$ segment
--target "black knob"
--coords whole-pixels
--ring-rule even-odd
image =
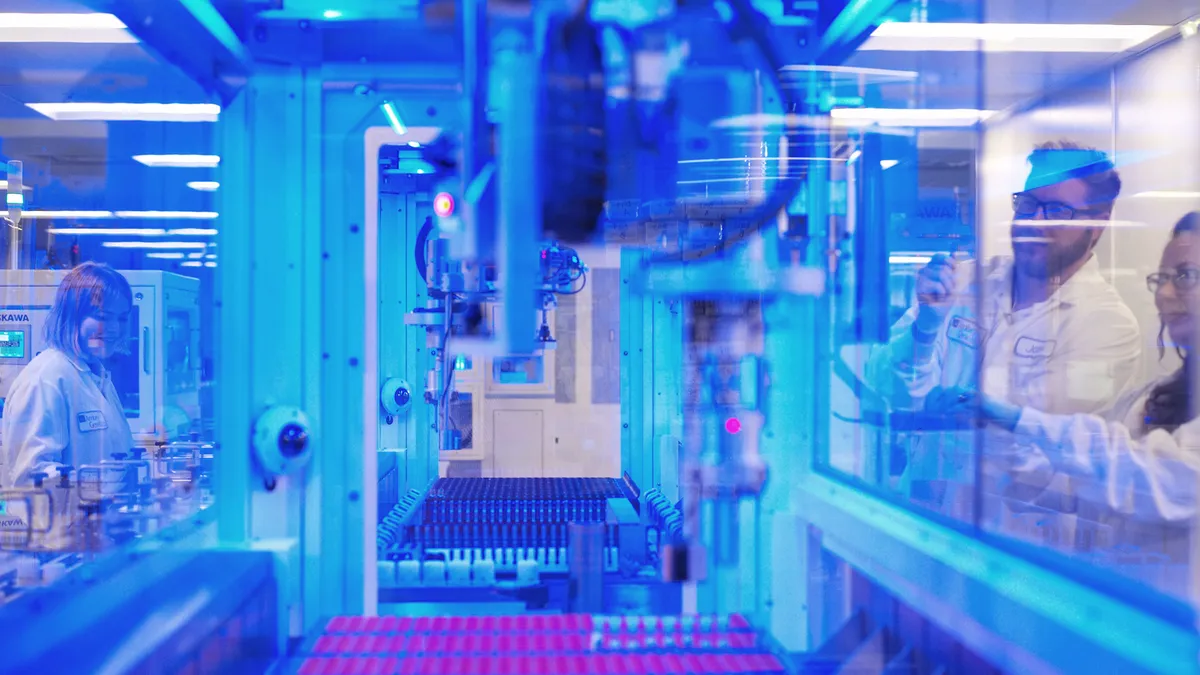
[[[72,471],[73,467],[69,465],[60,466],[59,487],[64,488],[70,488],[70,472]]]
[[[300,455],[305,451],[308,441],[308,434],[305,428],[299,424],[289,423],[279,432],[278,443],[282,455],[287,458],[292,458]]]
[[[132,454],[135,459],[140,460],[144,457],[145,453],[145,449],[140,447],[136,447],[131,449]]]
[[[35,488],[42,488],[45,481],[49,476],[46,472],[39,472],[31,474],[31,478],[33,479]]]
[[[408,405],[411,399],[411,395],[407,388],[398,388],[394,395],[394,400],[397,405],[401,407],[404,407]]]
[[[119,461],[123,461],[127,459],[129,453],[117,452],[111,455],[113,459]]]

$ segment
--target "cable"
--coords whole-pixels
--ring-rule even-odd
[[[418,272],[422,279],[428,284],[426,269],[427,265],[426,253],[426,249],[428,238],[432,231],[433,227],[432,217],[426,217],[424,222],[417,235],[414,253],[414,258]]]

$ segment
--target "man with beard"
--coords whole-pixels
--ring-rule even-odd
[[[935,388],[977,390],[1010,403],[1063,414],[1101,411],[1132,385],[1141,359],[1141,340],[1137,321],[1114,288],[1101,277],[1094,251],[1109,221],[1122,182],[1105,153],[1064,140],[1037,146],[1028,159],[1031,169],[1024,189],[1011,197],[1014,215],[1011,227],[1014,255],[978,265],[938,255],[919,273],[916,285],[918,303],[893,327],[890,343],[874,354],[868,366],[868,377],[888,399],[893,410],[923,411],[925,399]],[[931,428],[938,411],[927,411],[899,439],[891,474],[902,472],[900,488],[912,498],[961,517],[969,516],[975,480],[975,433],[967,428],[939,432]],[[1044,494],[1041,485],[1034,490],[1049,508],[1069,510],[1069,488],[1061,478]],[[998,438],[989,431],[982,452],[1002,456],[1013,437]],[[1011,493],[1011,489],[990,485],[983,488]]]

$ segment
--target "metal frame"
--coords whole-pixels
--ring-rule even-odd
[[[227,106],[235,98],[252,70],[250,54],[241,41],[210,0],[85,0],[94,10],[115,14],[144,45],[180,69],[185,75],[216,96]]]

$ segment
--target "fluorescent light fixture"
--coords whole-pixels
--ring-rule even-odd
[[[118,211],[114,213],[118,218],[127,219],[176,219],[199,220],[212,220],[218,218],[219,214],[216,212],[204,211]]]
[[[113,228],[49,228],[47,232],[57,235],[100,235],[133,236],[162,236],[167,234],[166,230],[160,229]]]
[[[206,261],[204,264],[206,268],[213,268],[217,267],[217,263],[212,261]]]
[[[882,170],[887,170],[899,164],[899,160],[881,160],[880,165]]]
[[[64,103],[28,103],[27,106],[45,116],[57,121],[146,121],[169,122],[217,122],[221,106],[214,104],[151,103],[98,103],[66,102]]]
[[[414,141],[410,141],[406,144],[412,148],[420,148],[421,146],[420,142]]]
[[[76,211],[62,210],[58,211],[50,210],[35,210],[33,211],[25,211],[22,215],[23,218],[55,218],[85,220],[90,219],[111,219],[116,217],[114,213],[110,211]]]
[[[144,241],[111,241],[102,243],[102,246],[107,248],[130,249],[156,249],[179,250],[187,250],[202,249],[206,247],[206,243],[200,242]]]
[[[219,182],[215,181],[188,181],[187,186],[194,190],[208,192],[212,192],[218,190],[220,186]]]
[[[390,100],[382,104],[381,108],[386,116],[390,125],[397,135],[405,135],[407,132],[407,127],[403,122],[395,105]]]
[[[325,10],[323,13],[323,18],[331,20],[341,18],[344,14],[340,11],[330,9],[332,10]]]
[[[192,253],[188,253],[187,256],[190,259],[202,259],[205,257],[205,253],[201,252],[196,252]]]
[[[175,260],[184,259],[184,253],[180,252],[150,252],[146,254],[146,258],[158,259]]]
[[[993,115],[993,111],[966,109],[918,109],[888,108],[835,108],[829,112],[836,126],[849,127],[878,125],[888,127],[960,127],[973,126]]]
[[[1168,190],[1166,191],[1146,191],[1134,194],[1133,197],[1138,198],[1178,199],[1200,199],[1200,191],[1180,191]]]
[[[1127,50],[1170,28],[1166,26],[1091,24],[1045,24],[888,22],[880,25],[859,49],[867,51],[922,51],[1051,52],[1076,52],[1115,53]]]
[[[1,13],[0,18],[0,42],[9,43],[82,43],[105,44],[137,43],[138,39],[129,33],[125,25],[115,15],[102,13]]]
[[[889,263],[894,264],[928,264],[932,259],[932,255],[891,255],[889,258]]]
[[[7,205],[10,207],[22,207],[24,204],[24,195],[21,193],[10,193],[5,195]]]
[[[216,254],[207,254],[206,253],[205,258],[210,260],[214,260],[218,257],[217,256]]]
[[[9,184],[7,180],[0,179],[0,190],[7,190]],[[33,188],[27,185],[23,185],[22,188],[23,191],[29,191]]]
[[[173,236],[215,236],[218,234],[218,230],[214,229],[190,228],[186,228],[182,229],[173,229],[168,231],[167,234]]]
[[[160,168],[216,168],[220,162],[220,157],[215,155],[177,154],[170,155],[133,155],[134,160],[149,167]]]
[[[202,267],[202,262],[198,261],[188,261],[181,263],[181,267],[193,267],[197,268]]]

